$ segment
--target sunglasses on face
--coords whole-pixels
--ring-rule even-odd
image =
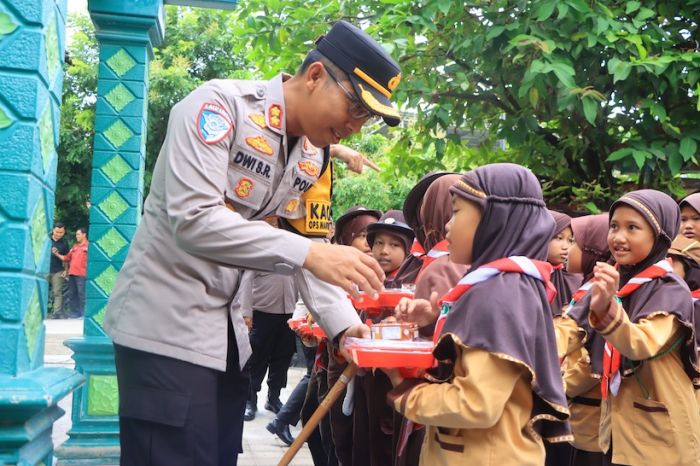
[[[345,87],[333,74],[328,67],[324,67],[328,74],[333,80],[343,91],[350,102],[350,105],[348,109],[348,113],[351,118],[359,120],[364,119],[377,120],[378,116],[369,111],[359,100],[356,96]]]

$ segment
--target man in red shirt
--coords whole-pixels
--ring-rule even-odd
[[[54,317],[76,318],[80,318],[84,316],[85,298],[85,289],[88,247],[87,231],[85,227],[81,227],[76,230],[76,243],[66,255],[61,255],[56,248],[52,248],[52,253],[62,261],[70,263],[68,271],[69,277],[69,294],[71,311],[66,314],[57,315]]]

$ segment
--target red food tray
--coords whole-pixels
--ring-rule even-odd
[[[401,341],[361,339],[348,337],[344,345],[351,355],[354,361],[359,367],[368,368],[431,368],[434,363],[434,358],[432,353],[433,343],[428,341]]]
[[[292,330],[297,331],[303,336],[313,336],[321,338],[326,338],[326,335],[322,328],[317,324],[309,324],[305,318],[300,318],[298,319],[290,319],[287,321],[289,326]]]
[[[350,296],[352,303],[356,310],[361,311],[365,311],[370,315],[378,314],[385,309],[394,309],[401,299],[405,297],[413,300],[414,295],[412,291],[403,290],[385,290],[379,293],[378,299],[374,299],[363,292],[360,292],[360,299],[357,300]]]

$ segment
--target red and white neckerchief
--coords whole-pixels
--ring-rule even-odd
[[[420,258],[421,258],[425,255],[425,251],[421,244],[416,240],[414,238],[414,240],[410,249],[409,253],[415,257]]]
[[[621,355],[610,342],[606,340],[603,356],[603,372],[601,380],[601,389],[602,399],[606,400],[609,392],[613,396],[617,396],[621,381],[620,367],[621,363]],[[643,285],[653,280],[664,276],[673,271],[671,264],[666,258],[647,268],[629,280],[616,294],[617,298],[621,298],[629,296]]]
[[[693,302],[698,301],[696,300],[700,299],[700,288],[695,290],[694,289],[691,293],[691,296],[693,300]]]
[[[512,256],[507,258],[503,258],[483,265],[467,274],[446,294],[442,298],[440,302],[441,312],[436,324],[433,340],[437,342],[446,318],[454,303],[473,286],[504,272],[522,273],[544,282],[548,300],[551,303],[556,295],[556,290],[550,279],[553,267],[548,262],[535,260],[522,256]]]
[[[429,252],[425,254],[420,257],[422,264],[417,277],[426,269],[426,267],[432,263],[439,258],[443,256],[449,255],[449,244],[447,240],[442,240],[435,245]]]

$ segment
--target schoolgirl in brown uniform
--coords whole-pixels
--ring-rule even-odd
[[[700,465],[700,415],[691,380],[695,375],[697,357],[695,353],[692,320],[692,305],[688,288],[672,270],[666,255],[680,224],[680,211],[669,195],[653,190],[641,190],[626,194],[611,206],[608,246],[619,268],[603,263],[596,264],[590,292],[571,308],[562,322],[574,320],[579,328],[579,344],[583,343],[585,337],[601,340],[603,345],[593,345],[590,355],[592,371],[601,375],[602,408],[599,443],[601,448],[614,465]]]
[[[415,298],[428,300],[432,297],[442,296],[450,290],[469,269],[466,265],[453,263],[450,259],[448,245],[446,239],[446,225],[452,215],[452,203],[450,191],[451,186],[460,179],[461,175],[447,172],[433,172],[423,177],[408,194],[404,203],[403,210],[407,223],[415,232],[417,241],[424,253],[421,259],[422,263],[415,284]],[[420,451],[425,431],[423,427],[405,419],[399,414],[395,412],[394,425],[394,466],[418,466]],[[397,313],[396,318],[403,321],[412,321],[418,323],[421,336],[432,338],[438,314],[431,309],[428,315],[403,314]]]
[[[367,241],[367,227],[376,222],[382,215],[380,211],[368,209],[362,206],[354,206],[346,211],[336,222],[336,230],[334,239],[337,244],[352,246],[371,256],[371,249]],[[329,415],[332,435],[339,466],[351,466],[353,457],[353,416],[344,414],[342,408],[344,396],[342,393],[329,411]],[[333,345],[328,345],[328,361],[327,384],[329,388],[335,384],[347,365],[346,361],[337,354]]]
[[[591,343],[597,340],[588,339],[585,345],[572,350],[568,355],[563,348],[560,354],[570,412],[570,422],[574,437],[569,464],[573,466],[598,466],[604,464],[605,458],[598,444],[598,435],[601,397],[600,390],[600,378],[591,372],[590,357]],[[609,216],[605,214],[589,215],[572,219],[571,224],[574,235],[574,243],[569,251],[566,266],[568,271],[573,271],[584,276],[584,284],[572,294],[571,304],[581,299],[589,288],[596,262],[607,262],[611,257],[607,242]],[[554,317],[555,333],[559,334],[559,322],[561,314]]]
[[[392,464],[394,453],[392,447],[392,441],[394,432],[393,411],[386,403],[386,396],[393,386],[383,371],[368,371],[355,375],[353,426],[353,466],[388,466]],[[410,255],[409,251],[414,239],[413,230],[405,223],[403,212],[396,210],[390,210],[384,214],[379,221],[369,226],[367,238],[371,248],[373,257],[378,261],[386,275],[385,288],[397,288],[403,285],[412,285],[417,273],[417,268],[405,268],[401,266]],[[393,309],[371,317],[372,323],[377,323],[393,315]],[[363,321],[370,318],[365,312],[359,315]]]
[[[548,256],[547,261],[553,266],[553,270],[551,280],[555,287],[557,292],[554,300],[551,304],[553,315],[560,315],[562,309],[569,304],[572,294],[581,286],[583,278],[581,274],[575,274],[568,271],[565,267],[571,247],[575,244],[573,232],[571,225],[571,217],[563,213],[552,210],[549,211],[555,221],[555,232],[549,244]]]
[[[470,272],[443,298],[444,306],[437,324],[435,357],[446,370],[435,383],[418,380],[403,380],[397,371],[389,371],[395,387],[389,397],[395,409],[411,420],[427,426],[420,465],[458,465],[541,466],[545,459],[543,440],[555,441],[571,441],[566,420],[568,413],[559,369],[549,301],[553,296],[553,288],[548,279],[552,268],[546,261],[548,244],[555,224],[546,209],[538,181],[529,170],[514,164],[492,164],[467,172],[453,187],[453,216],[448,225],[447,232],[451,261],[471,265]],[[432,306],[427,300],[414,300],[412,306]]]

